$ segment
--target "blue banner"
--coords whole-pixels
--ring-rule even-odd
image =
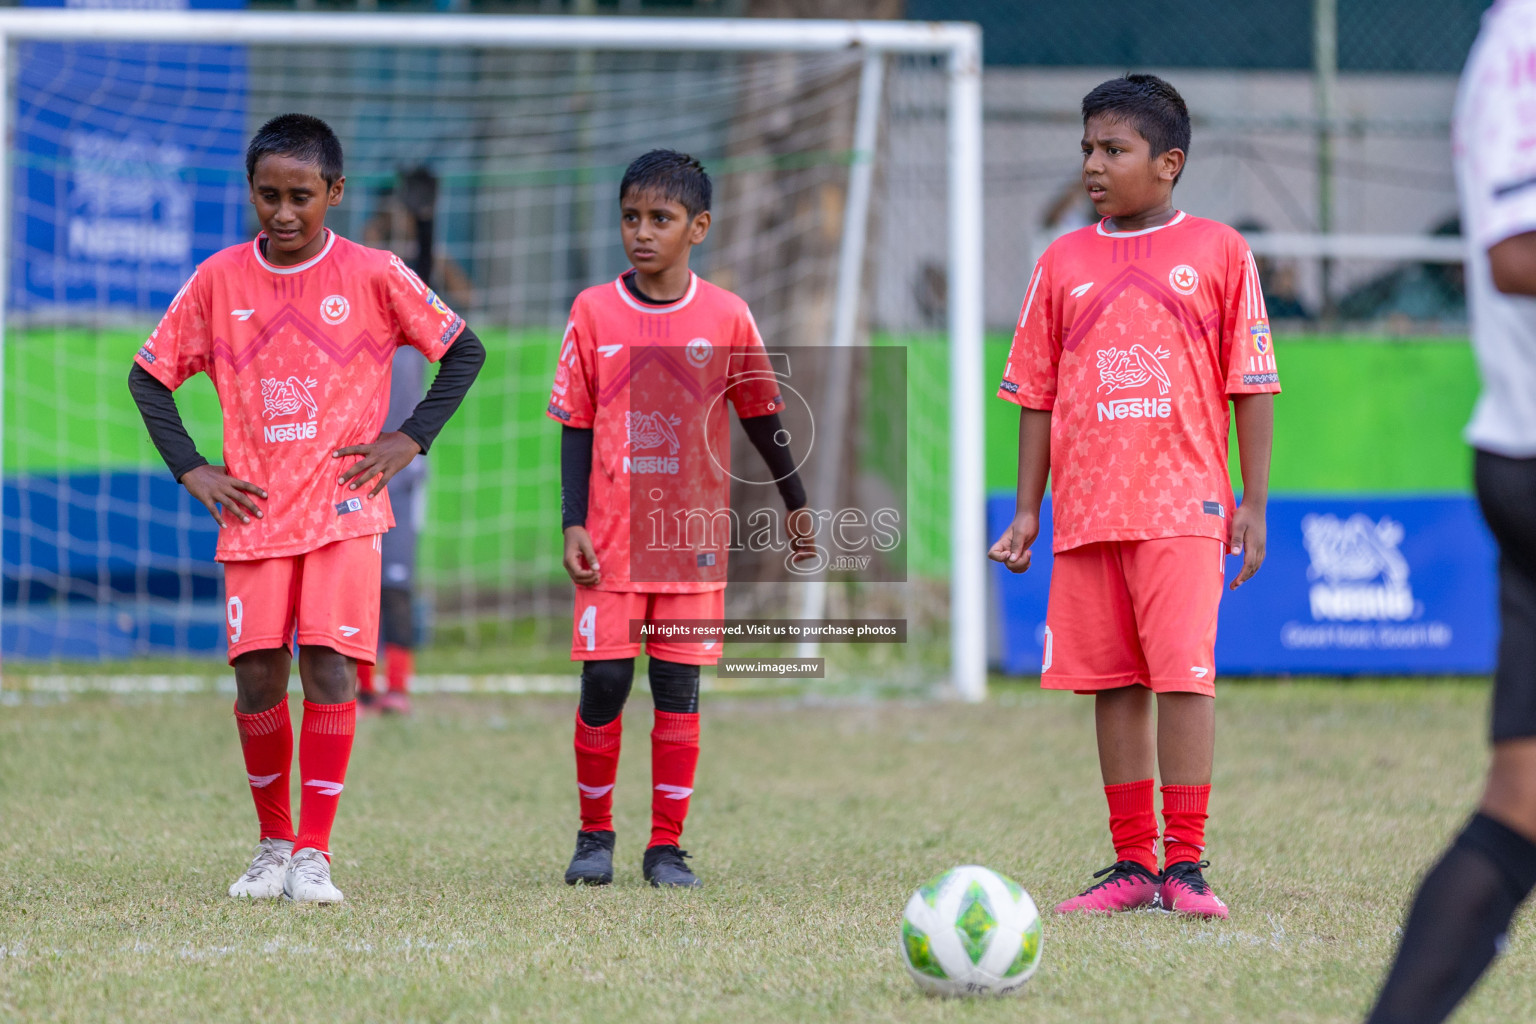
[[[1493,669],[1498,634],[1496,548],[1472,497],[1447,496],[1414,498],[1272,498],[1268,508],[1268,556],[1258,575],[1222,600],[1216,648],[1217,672],[1228,675],[1342,674],[1484,674]],[[994,563],[991,589],[998,634],[993,660],[1007,673],[1034,675],[1040,671],[1051,559],[1048,500],[1030,571],[1017,577]],[[1014,496],[998,494],[988,501],[989,536],[995,539],[1012,519]],[[1228,558],[1228,582],[1240,568],[1240,557]]]
[[[243,237],[246,197],[242,160],[246,136],[247,61],[245,47],[156,44],[28,43],[18,47],[11,303],[18,309],[118,308],[158,316],[199,262]],[[33,0],[27,5],[109,8],[229,8],[246,6],[242,0]]]

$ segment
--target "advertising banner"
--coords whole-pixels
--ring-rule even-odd
[[[247,61],[245,47],[165,44],[27,42],[18,46],[11,302],[18,309],[65,311],[110,308],[159,315],[200,260],[242,238],[246,193],[241,162],[246,138]],[[30,0],[26,6],[153,9],[245,7],[244,0]]]
[[[1217,673],[1228,675],[1315,674],[1371,675],[1488,673],[1493,667],[1498,633],[1496,548],[1471,496],[1384,498],[1271,498],[1268,509],[1268,551],[1261,572],[1237,591],[1224,595],[1217,632]],[[1038,674],[1042,658],[1051,559],[1048,500],[1031,571],[1017,577],[994,563],[991,589],[999,637],[993,660],[1009,673]],[[989,537],[996,539],[1013,515],[1013,495],[998,495],[988,502]],[[1228,557],[1228,582],[1240,569],[1240,557]]]

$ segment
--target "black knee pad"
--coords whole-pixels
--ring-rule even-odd
[[[700,666],[667,661],[651,656],[649,664],[649,681],[656,710],[680,714],[697,714],[700,680]]]
[[[415,647],[415,634],[411,591],[405,588],[385,587],[381,591],[380,628],[384,643],[408,647]]]
[[[634,658],[588,661],[583,663],[579,704],[579,716],[587,725],[597,727],[605,725],[620,717],[633,684]]]

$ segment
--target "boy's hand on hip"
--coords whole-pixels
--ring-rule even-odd
[[[265,500],[268,493],[255,484],[232,477],[225,472],[225,467],[203,464],[182,475],[181,482],[193,496],[206,507],[221,528],[227,526],[223,512],[233,511],[242,523],[250,523],[250,514],[262,519],[263,513],[248,495],[254,495]]]
[[[377,475],[378,482],[367,495],[371,499],[383,491],[391,478],[409,465],[416,455],[421,453],[421,447],[406,434],[397,431],[383,433],[372,444],[343,447],[333,452],[333,459],[351,455],[362,456],[340,478],[340,484],[346,485],[351,481],[349,490],[357,490]]]
[[[1234,555],[1241,553],[1243,557],[1243,564],[1239,573],[1230,585],[1230,589],[1235,590],[1254,575],[1260,568],[1265,558],[1267,529],[1264,510],[1244,504],[1238,507],[1233,517],[1229,552]]]
[[[1019,513],[988,552],[989,559],[1002,563],[1013,573],[1023,573],[1029,568],[1032,558],[1029,548],[1039,534],[1038,514]]]
[[[573,525],[564,530],[564,545],[563,566],[576,584],[589,587],[597,585],[601,578],[598,562],[590,535],[585,526]]]

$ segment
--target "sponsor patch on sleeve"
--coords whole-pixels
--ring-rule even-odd
[[[563,421],[568,422],[571,420],[571,414],[559,406],[555,403],[551,402],[547,408],[547,412],[551,415]]]
[[[363,506],[361,498],[350,498],[345,501],[336,504],[335,509],[338,516],[354,512],[361,511]]]
[[[1001,383],[1000,389],[1013,394],[1017,394],[1019,390],[1019,385],[1011,380],[1004,379]]]
[[[1269,372],[1267,373],[1244,374],[1242,378],[1243,385],[1248,386],[1262,385],[1278,383],[1278,372]]]
[[[1203,501],[1203,514],[1214,515],[1221,518],[1225,517],[1224,507],[1221,502],[1213,501]]]
[[[139,349],[137,354],[139,358],[152,365],[156,360],[155,354],[150,350],[148,346],[144,346]]]

